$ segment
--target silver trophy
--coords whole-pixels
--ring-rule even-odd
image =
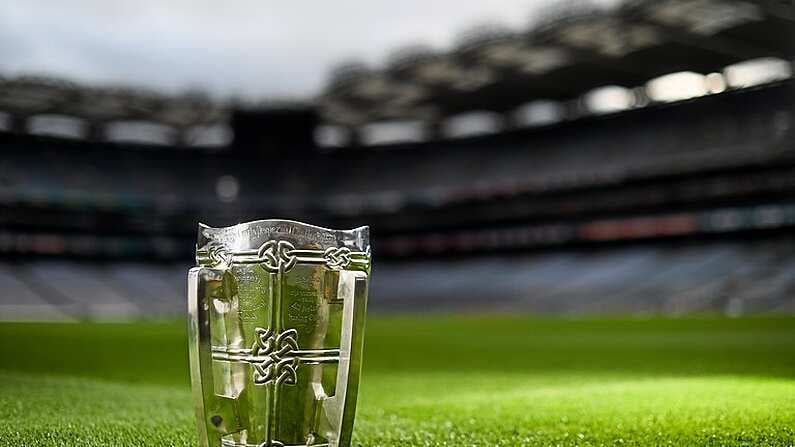
[[[295,446],[348,446],[351,440],[361,363],[368,284],[371,264],[368,227],[362,227],[346,231],[332,230],[286,220],[263,220],[222,228],[213,228],[200,224],[196,253],[197,265],[188,273],[189,347],[192,385],[198,424],[200,446],[282,447]]]

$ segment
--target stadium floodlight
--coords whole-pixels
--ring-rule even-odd
[[[30,134],[55,136],[65,138],[83,138],[85,130],[85,124],[82,119],[67,116],[50,114],[41,114],[30,118],[27,124],[27,129]]]
[[[728,85],[735,88],[749,87],[777,81],[787,79],[792,76],[792,65],[790,62],[776,58],[759,58],[731,65],[725,68],[724,71]]]
[[[375,122],[362,127],[362,140],[366,145],[389,144],[408,142],[419,142],[425,140],[425,127],[423,122],[419,120],[394,120],[388,121]]]
[[[667,102],[684,100],[696,97],[702,96],[708,93],[706,77],[699,73],[683,71],[664,75],[651,80],[646,85],[646,90],[650,99],[661,102]]]
[[[558,122],[564,119],[565,112],[564,107],[561,103],[549,100],[539,100],[530,102],[519,107],[513,112],[513,121],[516,126],[541,126]]]
[[[634,96],[632,90],[619,86],[612,85],[593,89],[584,96],[584,100],[587,107],[590,112],[596,114],[610,113],[628,109],[634,105]]]
[[[448,137],[455,138],[495,133],[499,131],[503,125],[502,118],[499,114],[492,112],[479,110],[477,111],[467,112],[450,117],[443,124],[443,134]]]
[[[192,382],[200,443],[204,447],[239,446],[348,446],[351,440],[362,354],[365,313],[371,262],[368,227],[349,230],[332,230],[286,220],[261,220],[223,228],[212,228],[200,224],[196,256],[198,265],[188,273],[189,343]]]

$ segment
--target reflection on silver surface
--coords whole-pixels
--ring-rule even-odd
[[[370,249],[367,226],[345,231],[327,229],[285,220],[262,220],[224,228],[211,228],[200,224],[196,256],[198,265],[188,272],[189,333],[191,376],[201,445],[209,447],[224,446],[345,446],[350,444],[361,363],[364,323],[370,268]]]

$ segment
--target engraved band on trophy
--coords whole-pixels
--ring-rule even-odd
[[[188,273],[189,347],[192,385],[201,446],[279,447],[298,446],[348,446],[351,439],[361,363],[367,295],[371,262],[368,227],[349,230],[332,230],[287,220],[261,220],[223,228],[200,225],[196,254],[197,266]]]

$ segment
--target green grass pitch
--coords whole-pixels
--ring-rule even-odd
[[[657,446],[792,446],[795,442],[795,317],[726,318],[716,317],[658,318],[545,318],[496,316],[372,317],[368,321],[365,364],[353,444],[365,446]],[[0,324],[0,446],[188,446],[196,443],[188,379],[184,322],[113,324]]]

